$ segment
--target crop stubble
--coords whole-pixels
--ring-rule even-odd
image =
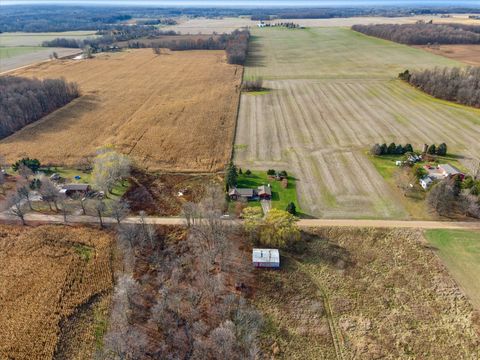
[[[447,142],[452,151],[468,154],[480,154],[480,111],[436,100],[395,79],[396,74],[405,68],[422,67],[437,65],[458,65],[452,61],[411,48],[357,34],[348,29],[329,29],[285,30],[262,29],[255,31],[250,57],[245,76],[262,75],[266,77],[265,86],[272,91],[263,95],[242,94],[236,142],[236,160],[241,166],[261,169],[269,167],[290,169],[299,179],[297,187],[301,208],[313,215],[324,217],[368,217],[405,218],[409,215],[394,198],[392,191],[363,154],[375,142],[411,143],[418,148],[421,144]]]

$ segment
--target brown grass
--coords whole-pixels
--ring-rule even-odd
[[[478,358],[480,354],[480,324],[471,304],[457,286],[440,261],[424,242],[422,232],[415,230],[336,229],[319,229],[305,235],[308,241],[301,255],[292,254],[282,258],[282,270],[277,272],[260,271],[257,276],[259,286],[254,302],[263,312],[268,320],[262,342],[263,349],[267,352],[278,352],[277,358],[286,359],[350,358],[363,359],[439,359]]]
[[[25,154],[38,158],[44,163],[72,165],[87,157],[94,155],[96,148],[106,144],[114,144],[119,151],[131,155],[138,164],[152,170],[185,171],[216,171],[222,169],[230,156],[238,101],[238,89],[242,72],[240,67],[226,64],[224,51],[196,51],[174,52],[158,56],[153,54],[151,48],[99,56],[95,59],[82,61],[70,60],[45,63],[16,73],[16,75],[45,78],[50,77],[64,77],[79,84],[83,96],[63,108],[0,142],[0,152],[12,161]]]
[[[470,65],[476,66],[480,66],[480,45],[433,45],[435,46],[428,45],[423,46],[414,46],[420,48],[432,53],[463,62]]]
[[[90,228],[75,228],[59,226],[43,226],[35,228],[25,228],[10,226],[0,226],[0,309],[0,359],[48,359],[53,357],[62,331],[61,324],[73,314],[79,306],[89,303],[95,296],[112,288],[112,275],[110,250],[112,242],[109,235]],[[94,341],[88,339],[93,347]]]

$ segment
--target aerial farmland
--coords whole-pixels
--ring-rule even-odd
[[[300,205],[305,212],[318,217],[352,217],[409,218],[408,214],[365,155],[369,147],[376,142],[390,142],[419,144],[448,141],[454,153],[463,154],[467,148],[474,154],[480,154],[480,111],[435,99],[396,79],[399,72],[409,68],[425,68],[437,66],[462,66],[461,63],[414,48],[362,35],[345,28],[314,28],[293,30],[265,28],[254,30],[249,61],[246,66],[244,78],[262,77],[268,92],[242,94],[236,141],[235,161],[243,167],[258,168],[272,167],[287,168],[298,178],[297,187]]]
[[[101,55],[94,59],[82,60],[59,60],[40,64],[13,73],[18,76],[44,78],[64,78],[78,83],[82,96],[68,105],[0,142],[0,151],[10,162],[26,153],[39,159],[44,163],[60,165],[73,165],[95,154],[96,149],[107,144],[115,145],[118,150],[131,156],[139,166],[153,170],[187,171],[188,172],[221,170],[230,157],[239,95],[239,87],[242,71],[240,66],[226,64],[224,51],[195,51],[173,52],[155,55],[150,48],[111,54]]]

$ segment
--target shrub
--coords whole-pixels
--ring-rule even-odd
[[[427,172],[422,165],[418,164],[417,163],[414,167],[414,172],[417,179],[421,179],[427,175],[428,174]]]
[[[273,176],[277,173],[276,172],[274,169],[271,169],[267,170],[267,175],[272,176]]]
[[[38,159],[30,159],[28,156],[27,158],[23,158],[19,160],[12,165],[12,169],[17,172],[21,165],[23,165],[27,167],[34,172],[34,173],[38,171],[40,167],[40,163]]]
[[[285,170],[281,170],[283,171],[280,171],[279,175],[282,177],[287,177],[288,175],[286,171]]]
[[[248,168],[245,173],[245,175],[250,176],[252,174],[250,170]]]
[[[260,91],[264,89],[263,86],[263,79],[260,77],[255,77],[257,78],[247,79],[245,80],[242,85],[242,89],[245,91]]]
[[[300,230],[296,224],[297,218],[288,212],[276,209],[272,209],[267,214],[262,223],[260,234],[260,243],[263,245],[281,248],[288,248],[293,246],[300,241]]]

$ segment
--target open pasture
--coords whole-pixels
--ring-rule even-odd
[[[332,228],[314,229],[303,235],[307,241],[301,255],[284,253],[282,257],[282,269],[278,271],[261,270],[256,273],[259,285],[253,302],[263,313],[267,322],[262,335],[262,347],[267,354],[276,353],[276,359],[473,359],[480,357],[480,319],[469,302],[440,261],[425,244],[421,231],[396,229],[389,230]]]
[[[45,63],[16,72],[14,75],[43,78],[64,78],[78,83],[82,96],[64,107],[23,129],[0,142],[0,153],[5,155],[10,162],[26,154],[46,164],[72,165],[94,155],[97,148],[112,143],[118,150],[131,156],[139,166],[154,170],[187,171],[216,171],[223,168],[231,153],[238,100],[238,88],[242,72],[240,66],[226,64],[224,51],[186,51],[155,55],[150,48],[100,56],[87,60],[64,60]]]
[[[93,31],[77,31],[55,32],[32,33],[24,32],[8,32],[0,34],[0,47],[36,46],[41,46],[43,41],[48,41],[57,38],[80,39],[84,39],[90,37],[95,37],[96,31],[92,30]]]
[[[0,226],[0,251],[0,359],[52,359],[56,350],[66,345],[61,343],[62,327],[75,312],[77,308],[90,303],[97,297],[105,294],[112,289],[113,281],[111,258],[112,239],[109,234],[93,229],[56,226],[43,226],[35,228],[8,226]],[[82,358],[92,357],[95,346],[94,341],[94,333],[89,333],[72,348],[84,349]],[[68,354],[65,358],[76,358]]]
[[[407,68],[459,65],[454,61],[427,53],[421,50],[369,37],[342,28],[325,28],[304,30],[260,29],[254,31],[254,38],[244,77],[263,76],[264,86],[272,90],[262,95],[253,95],[246,93],[242,95],[236,141],[235,159],[239,166],[254,168],[288,168],[298,177],[297,188],[300,205],[305,213],[322,217],[387,218],[408,218],[409,214],[396,199],[392,191],[365,156],[365,152],[376,142],[412,143],[417,149],[421,144],[447,142],[451,152],[480,154],[480,111],[434,99],[396,79],[398,73]]]
[[[18,68],[44,61],[49,60],[52,53],[56,52],[59,57],[63,57],[81,53],[81,49],[59,48],[35,47],[27,46],[25,47],[0,47],[0,73],[12,71]]]

